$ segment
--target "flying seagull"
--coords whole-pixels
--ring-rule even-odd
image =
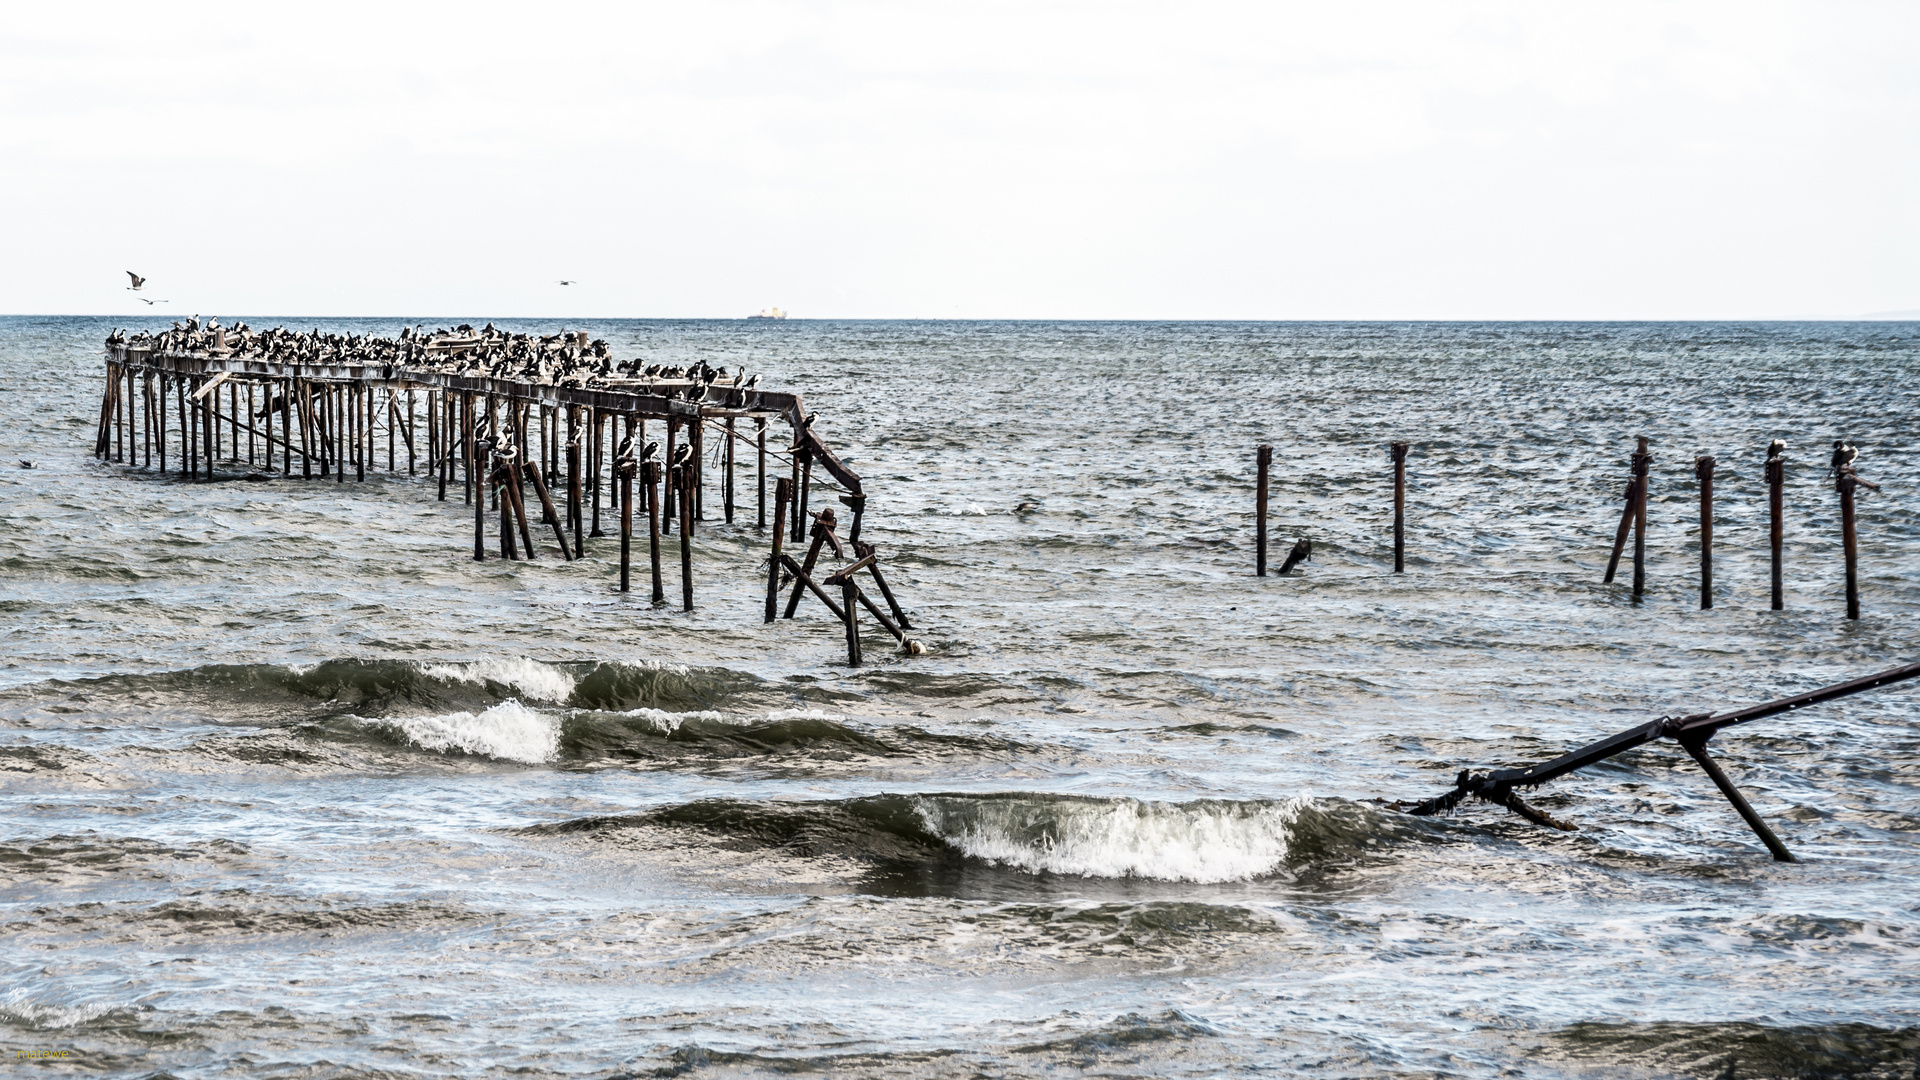
[[[143,297],[136,297],[142,302],[150,306],[160,303],[164,303],[169,301],[163,299],[161,300],[150,299]]]
[[[125,271],[131,280],[130,291],[141,291],[146,279],[138,275],[131,271]]]
[[[571,280],[561,280],[557,283],[563,286],[570,286],[577,283],[577,281]]]

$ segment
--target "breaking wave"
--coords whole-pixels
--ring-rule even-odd
[[[553,760],[558,754],[561,727],[557,719],[511,699],[477,714],[466,712],[378,721],[401,733],[409,742],[424,749],[445,752],[457,752],[528,764],[540,764]]]
[[[801,858],[849,859],[889,870],[954,861],[984,864],[1034,876],[1202,883],[1242,882],[1285,873],[1293,866],[1352,858],[1409,828],[1343,799],[1203,800],[1181,803],[1053,794],[1001,793],[894,795],[812,802],[704,800],[623,816],[589,818],[531,827],[529,834],[615,835],[634,829],[702,834],[717,846],[737,851],[761,849]]]

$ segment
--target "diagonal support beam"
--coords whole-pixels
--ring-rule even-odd
[[[1690,737],[1679,740],[1682,745],[1713,781],[1737,812],[1768,849],[1776,861],[1792,863],[1798,861],[1760,817],[1706,749],[1707,737]]]

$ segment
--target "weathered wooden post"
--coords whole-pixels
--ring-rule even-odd
[[[1409,443],[1403,441],[1390,444],[1390,456],[1394,466],[1394,570],[1396,574],[1404,572],[1405,480],[1406,476],[1406,461]]]
[[[1832,472],[1841,503],[1847,612],[1847,619],[1857,621],[1860,617],[1860,608],[1857,571],[1858,555],[1854,493],[1857,485],[1878,491],[1878,486],[1856,476],[1853,463],[1857,457],[1857,449],[1843,440],[1835,440],[1832,460]]]
[[[615,461],[616,475],[620,483],[620,567],[619,590],[623,593],[630,591],[630,551],[632,527],[632,492],[636,462],[630,454],[622,456]]]
[[[693,611],[693,588],[691,550],[692,524],[697,515],[695,504],[695,480],[692,468],[681,468],[679,472],[679,483],[681,494],[681,524],[680,535],[681,577],[683,600],[683,610],[689,612]]]
[[[668,465],[667,484],[668,488],[663,508],[663,532],[671,532],[675,516],[678,498],[676,489],[677,479],[675,472],[678,467],[675,462],[679,429],[679,421],[670,415],[666,422],[667,430],[665,452],[663,460]]]
[[[723,499],[724,521],[728,524],[733,524],[735,501],[735,453],[736,423],[734,417],[728,416],[725,422],[725,454],[723,488]]]
[[[1614,579],[1632,529],[1636,512],[1639,478],[1630,468],[1630,476],[1625,489],[1622,514],[1617,527],[1611,554],[1603,582],[1609,585]],[[1646,445],[1643,437],[1640,446]],[[1636,457],[1630,460],[1638,462]]]
[[[790,620],[795,617],[806,579],[812,574],[821,550],[827,542],[827,536],[835,524],[835,518],[830,507],[822,510],[811,528],[811,543],[785,610],[782,617]]]
[[[1636,479],[1634,542],[1634,573],[1633,596],[1638,597],[1644,595],[1645,581],[1645,537],[1647,525],[1647,512],[1652,456],[1647,449],[1647,439],[1643,436],[1638,438],[1638,447],[1634,461],[1634,472]]]
[[[1702,610],[1712,609],[1712,488],[1715,459],[1709,455],[1698,455],[1696,459],[1695,470],[1699,483],[1701,554],[1701,589],[1700,606]]]
[[[1262,444],[1257,446],[1256,455],[1257,480],[1256,485],[1256,576],[1266,577],[1268,536],[1269,479],[1272,456],[1272,445]]]
[[[789,492],[787,479],[783,477],[777,481],[774,503],[774,518],[772,536],[772,551],[768,564],[768,576],[764,620],[768,625],[776,621],[780,573],[782,566],[782,546],[786,531],[784,518],[788,504]]]
[[[573,557],[572,547],[563,528],[561,517],[552,498],[541,467],[538,462],[528,462],[529,475],[543,509],[543,516],[554,532],[564,560],[571,561]]]
[[[574,431],[570,409],[570,436],[566,447],[568,482],[568,505],[569,527],[572,533],[575,559],[584,558],[584,539],[582,510],[583,494],[581,483],[581,446],[579,434]]]
[[[861,649],[857,618],[859,592],[857,583],[852,575],[846,575],[841,582],[843,606],[845,613],[845,626],[850,666],[860,666],[862,662]]]
[[[647,495],[650,548],[651,585],[651,602],[657,604],[665,603],[662,568],[660,499],[661,465],[656,461],[649,461],[643,464],[643,487]]]
[[[600,522],[603,450],[602,446],[604,419],[602,411],[596,407],[589,406],[588,421],[590,460],[588,479],[591,487],[591,519],[589,535],[597,538],[603,535]]]
[[[767,472],[767,452],[766,448],[767,422],[764,417],[757,417],[756,421],[757,461],[757,515],[756,528],[763,531],[766,527],[767,492],[766,488]]]
[[[1771,564],[1771,610],[1783,610],[1783,584],[1784,452],[1785,444],[1782,440],[1773,440],[1768,449],[1765,472],[1769,488]]]

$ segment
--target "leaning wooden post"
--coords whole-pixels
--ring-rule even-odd
[[[536,462],[529,462],[527,467],[537,495],[543,508],[543,515],[555,534],[564,560],[571,561],[573,557],[572,547],[563,528],[563,523],[543,474],[541,466]]]
[[[651,589],[651,602],[656,604],[665,603],[663,583],[660,520],[660,498],[661,464],[655,461],[648,461],[642,465],[642,483],[647,499],[650,549]]]
[[[1709,455],[1696,456],[1695,472],[1699,482],[1701,545],[1701,591],[1700,606],[1703,611],[1712,608],[1712,487],[1715,459]]]
[[[1645,537],[1647,525],[1647,511],[1652,457],[1647,448],[1647,439],[1643,436],[1638,438],[1638,447],[1634,462],[1634,472],[1637,480],[1635,506],[1634,545],[1634,580],[1632,593],[1636,597],[1643,596],[1645,585]]]
[[[843,578],[841,583],[846,635],[850,666],[860,666],[862,662],[857,616],[859,591],[858,586],[852,575],[848,575]]]
[[[1394,467],[1394,570],[1396,574],[1404,572],[1405,486],[1408,442],[1395,442],[1390,445],[1390,454]]]
[[[1782,440],[1774,440],[1769,447],[1765,470],[1769,488],[1771,564],[1771,610],[1783,610],[1783,577],[1784,461],[1783,452],[1786,446]]]
[[[785,537],[785,516],[788,499],[788,481],[784,477],[777,480],[774,504],[774,518],[772,536],[772,551],[768,564],[768,578],[764,621],[769,624],[775,621],[777,614],[779,579],[782,566],[782,544]]]
[[[691,552],[692,522],[698,513],[694,506],[695,494],[695,482],[692,468],[682,468],[680,472],[681,508],[680,551],[683,610],[689,612],[693,611],[693,589]]]
[[[1266,577],[1268,532],[1269,479],[1272,457],[1272,447],[1268,444],[1260,444],[1256,450],[1256,576]]]
[[[813,572],[820,552],[834,523],[831,508],[823,510],[811,528],[811,543],[792,592],[782,617],[790,620],[795,617],[798,604],[803,594],[804,580]],[[796,513],[804,512],[803,508],[796,506]]]
[[[1602,584],[1610,584],[1614,579],[1632,528],[1637,502],[1638,478],[1631,473],[1625,489],[1623,508],[1616,532],[1610,557]]]

